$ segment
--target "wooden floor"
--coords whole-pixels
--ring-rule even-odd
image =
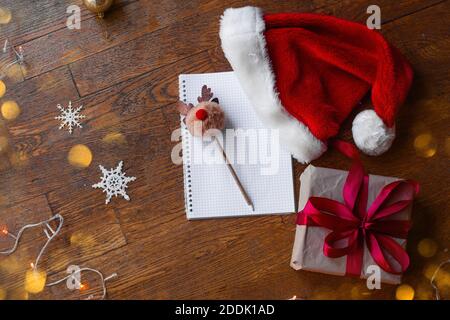
[[[225,8],[252,4],[261,6],[268,12],[298,11],[323,13],[365,23],[367,6],[377,4],[381,9],[383,34],[409,58],[415,70],[415,79],[411,93],[400,113],[397,126],[398,137],[389,153],[377,158],[363,157],[364,164],[371,173],[417,179],[423,188],[413,210],[414,225],[408,246],[412,264],[403,281],[414,288],[416,299],[432,298],[429,277],[438,263],[448,258],[450,218],[449,205],[450,183],[449,168],[450,146],[449,125],[450,2],[438,0],[379,1],[347,0],[276,1],[172,0],[157,1],[118,0],[102,23],[82,7],[81,31],[66,28],[66,7],[73,3],[81,5],[82,0],[2,0],[0,6],[11,9],[13,19],[7,24],[0,24],[0,40],[8,37],[17,46],[22,45],[26,56],[26,66],[5,78],[6,92],[0,103],[14,99],[22,111],[15,120],[0,119],[1,152],[0,157],[0,223],[15,233],[23,224],[43,220],[58,212],[66,219],[62,232],[49,246],[40,265],[50,281],[63,277],[69,264],[100,269],[106,275],[117,271],[119,277],[108,284],[108,299],[288,299],[295,295],[304,299],[395,299],[396,286],[383,285],[381,290],[369,291],[362,280],[305,272],[295,272],[289,265],[295,230],[295,215],[199,221],[186,221],[184,208],[182,167],[171,162],[171,132],[180,125],[174,104],[178,98],[178,74],[223,71],[231,70],[221,50],[218,33],[219,17]],[[83,292],[68,290],[65,284],[46,289],[37,295],[24,292],[25,274],[46,239],[42,229],[36,228],[26,233],[17,251],[8,257],[0,256],[0,299],[83,299],[90,292],[100,293],[96,276],[86,274],[90,289]],[[122,159],[127,174],[138,178],[129,187],[130,202],[117,198],[105,206],[105,194],[90,187],[100,178],[99,164],[113,168]],[[70,99],[75,106],[83,105],[86,118],[81,129],[76,129],[72,135],[58,129],[56,104],[67,105]],[[86,145],[94,156],[89,166],[81,170],[68,162],[68,151],[77,144]],[[318,166],[348,169],[349,162],[332,150],[313,163]],[[448,299],[450,292],[450,270],[446,269],[439,283]],[[418,250],[419,242],[429,252],[437,243],[437,252],[430,258],[423,257]],[[298,178],[305,166],[295,163],[296,195],[299,187]],[[347,122],[339,137],[349,140],[351,120]],[[8,239],[2,238],[0,244],[3,248],[9,245]]]

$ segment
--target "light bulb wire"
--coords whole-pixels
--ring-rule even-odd
[[[55,281],[45,285],[48,287],[53,286],[61,283],[65,281],[70,278],[74,277],[74,274],[79,273],[81,277],[81,272],[86,271],[92,272],[97,274],[100,278],[102,285],[102,293],[101,300],[105,299],[107,292],[106,282],[118,276],[117,273],[114,273],[109,276],[105,278],[102,273],[98,270],[87,267],[83,267],[66,276],[61,279]],[[87,299],[88,300],[92,299],[94,295],[89,295]]]
[[[438,288],[435,282],[435,279],[441,268],[445,265],[450,263],[450,259],[449,259],[440,263],[430,279],[430,283],[434,290],[435,294],[435,300],[440,300],[440,293]]]
[[[6,71],[15,64],[23,65],[24,61],[24,52],[22,46],[18,46],[18,52],[15,48],[14,45],[11,44],[7,38],[4,43],[2,51],[4,52],[2,53],[6,53],[8,46],[11,48],[15,56],[15,60],[5,65],[0,68],[0,80],[2,80],[6,75]]]
[[[6,230],[6,235],[14,239],[14,243],[12,247],[8,250],[0,251],[0,254],[5,255],[9,255],[16,251],[21,238],[24,232],[28,229],[40,226],[44,226],[44,232],[47,237],[47,240],[41,249],[32,266],[33,270],[37,270],[40,260],[43,254],[51,241],[59,234],[64,222],[63,218],[60,214],[56,214],[50,218],[41,222],[24,225],[16,235]],[[82,271],[86,271],[96,273],[100,277],[102,285],[102,301],[106,296],[107,292],[106,283],[109,280],[117,277],[117,273],[113,273],[113,274],[105,278],[102,273],[98,270],[87,267],[83,267],[75,271],[69,275],[61,279],[45,285],[48,287],[56,285],[74,276],[75,273],[81,273]],[[54,229],[49,225],[53,221],[58,221],[58,225],[56,229]],[[94,295],[90,295],[87,299],[92,299]]]
[[[41,249],[33,265],[33,269],[37,269],[40,260],[47,247],[56,235],[58,235],[63,225],[64,219],[60,214],[56,214],[49,219],[37,223],[29,224],[23,226],[16,235],[13,234],[8,231],[7,235],[8,235],[14,239],[14,245],[9,249],[4,251],[0,251],[0,254],[8,255],[14,252],[17,248],[21,238],[24,232],[28,229],[40,226],[44,226],[44,232],[47,237],[47,241]],[[51,227],[49,223],[53,221],[58,221],[58,225],[55,230]]]

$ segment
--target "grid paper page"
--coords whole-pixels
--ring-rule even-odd
[[[255,210],[253,212],[246,203],[226,165],[217,163],[211,164],[199,163],[206,147],[217,147],[211,142],[202,142],[200,138],[192,136],[186,128],[185,124],[181,121],[182,134],[186,213],[188,219],[197,219],[217,217],[247,216],[267,214],[274,214],[291,213],[295,211],[292,159],[289,153],[280,148],[279,153],[279,168],[275,174],[269,175],[261,175],[261,166],[269,167],[269,164],[249,164],[248,160],[244,165],[234,162],[233,166],[244,188],[253,202]],[[225,113],[225,128],[242,129],[259,129],[268,136],[270,134],[258,119],[233,72],[224,72],[220,73],[179,75],[179,86],[180,100],[197,105],[197,97],[201,95],[201,89],[203,85],[207,85],[218,99]],[[247,154],[250,147],[248,143],[244,151]],[[228,144],[224,133],[224,147]],[[267,139],[267,143],[271,140]]]

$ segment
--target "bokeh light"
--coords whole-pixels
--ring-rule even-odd
[[[362,298],[361,291],[359,287],[358,286],[354,286],[350,291],[351,298],[354,300],[358,300]]]
[[[19,82],[23,80],[23,79],[26,75],[26,69],[23,64],[21,65],[20,65],[16,63],[8,67],[5,71],[5,75],[14,82]]]
[[[3,97],[6,91],[6,87],[5,83],[1,80],[0,81],[0,98]]]
[[[327,287],[322,285],[322,286],[315,288],[311,294],[311,299],[314,300],[332,300],[336,299],[337,293],[338,292],[327,290]]]
[[[0,136],[0,153],[5,152],[7,149],[9,144],[8,143],[8,139],[5,137],[4,136]]]
[[[418,155],[425,158],[429,158],[435,155],[437,150],[437,144],[433,136],[429,133],[425,133],[417,136],[414,141],[414,147]]]
[[[351,298],[355,300],[360,300],[370,296],[371,294],[372,296],[372,292],[367,289],[368,288],[360,285],[358,285],[353,287],[352,287],[350,291]]]
[[[399,300],[413,300],[414,298],[414,294],[415,294],[414,290],[411,286],[406,284],[401,284],[403,285],[398,286],[396,290],[396,299]]]
[[[0,288],[0,300],[5,300],[7,295],[7,293],[6,289],[5,289],[1,287]]]
[[[68,160],[70,164],[76,167],[83,168],[85,168],[89,166],[92,161],[93,156],[91,151],[87,146],[80,144],[73,146],[70,150],[68,154]]]
[[[436,275],[435,280],[436,283],[441,287],[450,287],[450,272],[446,271],[445,267],[442,267]],[[434,274],[438,268],[438,265],[434,264],[428,264],[424,269],[423,275],[429,280],[431,280]]]
[[[4,225],[0,225],[0,237],[4,237],[8,236],[9,232],[8,233],[8,228]]]
[[[4,7],[0,7],[0,24],[7,24],[11,21],[12,17],[11,11],[8,8]]]
[[[425,238],[420,241],[418,245],[417,249],[420,255],[427,258],[433,257],[436,253],[438,249],[438,245],[435,241],[431,239]]]
[[[82,283],[81,282],[79,289],[81,291],[85,291],[89,289],[90,288],[88,283],[86,282]]]
[[[23,264],[19,263],[18,259],[13,255],[9,255],[11,256],[2,257],[0,261],[0,269],[8,273],[14,273],[23,270]]]
[[[70,241],[71,245],[80,247],[83,249],[88,249],[93,247],[97,244],[95,239],[92,234],[87,234],[81,231],[75,231],[70,237]]]
[[[103,142],[113,144],[125,144],[126,142],[125,136],[122,133],[118,132],[110,132],[112,133],[108,133],[103,139],[102,138]]]
[[[33,268],[34,269],[27,270],[25,278],[25,289],[27,292],[35,294],[40,292],[44,290],[47,275],[45,271],[40,271]]]
[[[434,291],[430,284],[430,282],[425,279],[421,279],[423,280],[421,281],[416,285],[415,296],[414,298],[417,300],[430,300],[434,299],[433,295]]]
[[[11,165],[19,167],[22,167],[28,164],[29,162],[29,156],[26,152],[22,150],[23,151],[15,152],[9,154],[9,158]]]
[[[1,107],[1,113],[3,117],[4,118],[8,120],[12,120],[18,117],[21,111],[19,106],[15,101],[9,100],[3,103]]]
[[[429,280],[431,279],[434,273],[438,266],[435,264],[429,264],[425,266],[423,273],[425,277]]]

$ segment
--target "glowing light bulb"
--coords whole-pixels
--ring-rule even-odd
[[[84,291],[88,289],[89,289],[89,287],[88,283],[81,283],[79,289],[80,291]]]
[[[5,236],[8,235],[8,231],[6,227],[2,227],[1,230],[1,234]]]
[[[399,300],[413,300],[414,298],[414,294],[415,294],[414,290],[411,286],[406,284],[401,284],[403,285],[398,286],[396,290],[396,299]]]
[[[35,294],[40,292],[44,289],[46,281],[46,276],[47,276],[45,271],[40,271],[34,268],[34,264],[32,263],[31,262],[32,269],[27,271],[26,273],[25,280],[25,289],[27,292]]]
[[[14,101],[10,100],[4,102],[1,107],[1,113],[3,117],[7,120],[12,120],[18,117],[21,111],[19,105]]]

